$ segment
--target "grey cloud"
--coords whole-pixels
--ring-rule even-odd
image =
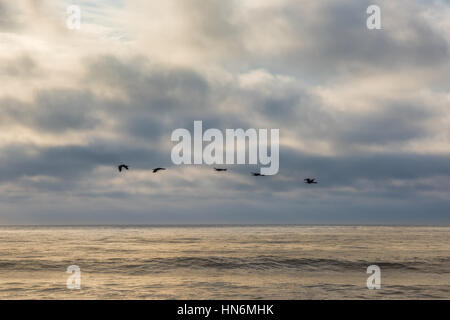
[[[448,44],[429,22],[419,17],[418,6],[406,9],[392,29],[370,32],[365,27],[367,1],[320,2],[317,15],[305,16],[301,5],[294,3],[281,9],[263,8],[249,14],[249,23],[258,26],[276,21],[285,22],[293,39],[306,44],[257,51],[245,42],[248,30],[234,20],[235,9],[228,3],[212,2],[196,12],[183,3],[190,29],[199,32],[191,35],[192,45],[203,50],[211,47],[214,63],[235,79],[254,68],[291,75],[293,80],[288,84],[275,81],[246,89],[237,81],[212,81],[201,72],[199,66],[171,67],[159,64],[144,56],[126,59],[110,56],[86,56],[84,75],[69,89],[47,88],[38,90],[30,102],[22,102],[16,97],[0,97],[1,125],[6,131],[15,126],[27,127],[37,136],[44,133],[63,140],[66,134],[78,133],[88,137],[86,141],[49,146],[18,143],[2,144],[0,162],[1,211],[12,221],[107,223],[213,223],[217,222],[258,223],[295,223],[434,222],[449,223],[446,195],[450,193],[450,185],[445,182],[450,175],[449,154],[418,154],[410,152],[394,152],[390,145],[402,145],[442,133],[428,124],[443,118],[443,111],[436,109],[425,99],[410,98],[409,94],[421,88],[395,92],[395,98],[378,98],[367,102],[378,106],[376,110],[359,112],[353,105],[345,112],[331,108],[314,92],[317,87],[328,88],[338,78],[352,83],[361,72],[412,71],[429,66],[438,73],[448,61]],[[170,162],[170,151],[160,146],[162,142],[170,146],[170,134],[176,127],[192,130],[193,120],[203,120],[204,128],[279,128],[301,142],[322,141],[328,143],[336,154],[332,156],[320,156],[282,146],[280,152],[280,173],[272,177],[252,177],[248,172],[258,170],[257,166],[229,166],[230,171],[224,176],[214,175],[209,166],[184,176]],[[108,172],[99,167],[111,168],[111,177],[116,177],[116,164],[128,163],[132,169],[148,170],[156,166],[164,166],[170,169],[162,181],[133,181],[128,189],[119,190],[107,185]],[[17,80],[40,73],[39,62],[25,56],[0,72]],[[394,32],[406,27],[414,37],[403,42],[395,38]],[[320,183],[311,187],[304,184],[302,179],[309,176],[317,177]],[[149,187],[155,192],[150,195],[134,192],[133,187]],[[375,153],[358,148],[374,146],[387,147]],[[120,98],[107,98],[98,92],[119,93]],[[430,87],[427,91],[433,100],[435,91]],[[0,12],[0,26],[5,23],[4,15]],[[230,110],[223,109],[224,101],[231,105]],[[399,14],[385,10],[382,15]]]
[[[407,8],[398,6],[392,9],[380,3],[383,18],[390,16],[396,17],[396,10],[401,9],[408,13],[400,18],[408,17],[403,26],[415,36],[413,40],[399,41],[393,37],[396,31],[388,29],[395,26],[385,24],[383,29],[375,32],[366,28],[366,8],[373,3],[369,1],[360,1],[350,2],[338,1],[323,6],[323,17],[311,31],[320,36],[315,54],[322,61],[340,63],[364,62],[370,65],[375,65],[387,68],[397,65],[431,65],[441,62],[445,62],[448,58],[448,45],[444,37],[431,28],[420,16],[420,12],[416,11],[417,7]]]
[[[233,17],[235,9],[232,2],[216,0],[210,1],[206,3],[200,0],[189,0],[176,4],[185,15],[188,25],[191,29],[190,35],[192,38],[192,42],[207,50],[224,50],[235,49],[237,46],[232,43],[236,42],[241,31],[237,25],[233,21]]]
[[[96,105],[93,98],[89,92],[81,92],[69,90],[54,90],[50,91],[40,92],[35,100],[38,107],[38,112],[35,119],[36,124],[41,128],[58,132],[70,129],[90,129],[95,127],[99,120],[94,115]]]
[[[133,102],[132,108],[140,108],[155,111],[157,115],[173,111],[173,109],[182,106],[190,107],[191,111],[204,108],[207,104],[208,84],[201,76],[194,71],[185,69],[175,69],[163,68],[150,64],[148,60],[142,57],[136,58],[128,62],[124,62],[112,56],[105,56],[100,58],[94,59],[88,62],[89,66],[85,79],[90,82],[100,81],[104,84],[125,91]]]
[[[387,144],[395,142],[403,142],[425,137],[432,134],[424,125],[437,113],[430,110],[429,106],[405,105],[387,102],[385,106],[376,111],[367,113],[345,116],[342,122],[336,126],[340,129],[338,133],[339,139],[342,144],[348,144],[353,143],[365,145],[380,144]]]
[[[5,65],[0,68],[0,73],[2,73],[12,77],[20,77],[23,79],[29,77],[33,77],[41,74],[41,70],[39,68],[35,60],[28,55],[24,55],[20,57],[15,59],[6,59],[1,62]]]
[[[318,96],[306,90],[296,89],[275,91],[270,97],[257,91],[236,91],[232,94],[240,97],[249,108],[249,113],[253,113],[267,120],[273,128],[280,128],[282,134],[284,130],[295,132],[299,141],[313,139],[326,140],[343,151],[354,146],[388,145],[392,143],[401,143],[432,136],[436,133],[428,125],[433,119],[442,116],[442,112],[435,109],[426,101],[413,100],[406,96],[395,99],[374,99],[375,110],[363,110],[339,111],[327,108]]]
[[[31,145],[18,145],[2,147],[3,160],[0,166],[0,181],[14,181],[20,178],[25,177],[43,176],[54,177],[61,179],[61,184],[77,181],[90,175],[93,169],[99,166],[108,166],[115,171],[118,164],[122,162],[130,163],[133,168],[151,169],[156,164],[167,163],[169,159],[148,145],[139,147],[124,144],[120,145],[111,141],[97,141],[84,146],[71,145],[62,147],[39,147]]]
[[[312,175],[323,179],[327,184],[338,185],[347,185],[355,181],[362,179],[370,181],[376,181],[387,182],[393,179],[415,179],[450,175],[450,157],[447,155],[425,155],[402,153],[368,154],[353,154],[346,156],[335,156],[331,157],[319,156],[314,156],[289,150],[285,150],[281,155],[280,163],[288,170],[291,171],[290,176]],[[279,173],[284,173],[282,169]]]
[[[19,23],[16,18],[17,11],[12,7],[10,1],[5,0],[1,0],[3,1],[0,1],[0,28],[4,30],[10,30],[16,28],[19,24]]]
[[[152,65],[148,60],[142,57],[133,59],[129,61],[122,61],[112,56],[105,56],[89,61],[89,71],[85,76],[86,81],[105,84],[111,88],[122,90],[128,97],[126,104],[114,105],[114,117],[120,118],[120,130],[124,130],[135,137],[150,139],[155,139],[163,134],[170,137],[171,131],[177,128],[192,128],[194,120],[204,120],[205,127],[224,128],[232,128],[237,126],[248,127],[248,121],[244,118],[230,113],[218,111],[217,106],[220,101],[217,96],[225,97],[234,91],[226,86],[216,86],[212,87],[204,77],[192,70],[172,68],[167,68]]]
[[[5,103],[7,112],[12,119],[22,119],[25,125],[35,125],[39,131],[60,132],[70,129],[82,131],[94,128],[98,121],[94,114],[99,112],[116,120],[118,133],[123,135],[123,141],[100,141],[93,136],[94,142],[82,147],[74,146],[37,149],[31,146],[23,146],[24,150],[32,148],[39,156],[23,162],[14,160],[26,156],[13,149],[12,159],[8,166],[19,168],[29,175],[45,174],[65,177],[66,168],[77,174],[88,172],[99,165],[112,165],[122,161],[131,161],[141,167],[151,168],[151,163],[168,163],[170,155],[156,148],[160,139],[166,139],[169,144],[171,131],[181,127],[192,130],[193,120],[204,120],[204,130],[211,127],[221,129],[259,127],[251,117],[247,119],[238,114],[219,112],[213,103],[219,103],[210,92],[213,88],[198,74],[174,70],[153,72],[145,67],[145,61],[125,63],[111,57],[105,57],[88,66],[92,73],[92,80],[123,88],[129,97],[129,101],[110,104],[88,92],[73,90],[49,90],[41,92],[35,97],[36,108],[11,102]],[[231,94],[240,96],[248,102],[246,111],[256,113],[271,121],[273,127],[286,128],[298,133],[298,138],[324,138],[346,148],[352,144],[386,144],[422,137],[428,132],[420,125],[435,114],[422,106],[388,102],[375,113],[337,115],[326,111],[317,99],[306,92],[282,91],[278,98],[266,97],[255,91],[250,92],[226,87],[214,87],[214,91],[221,91],[221,97]],[[347,159],[338,157],[329,158],[323,157],[314,158],[306,154],[301,157],[291,154],[286,157],[282,150],[281,171],[297,171],[298,164],[314,175],[320,174],[316,168],[333,168],[331,175],[334,181],[349,181],[363,178],[377,180],[377,176],[370,175],[369,164],[380,169],[384,168],[383,164],[392,169],[389,176],[395,178],[408,167],[396,166],[397,158],[378,159],[372,162],[372,157],[365,159],[363,155],[353,155]],[[172,102],[164,108],[157,103],[166,99]],[[4,172],[4,179],[15,172]],[[123,145],[131,141],[135,141],[128,148]],[[413,154],[401,160],[411,161]],[[440,162],[436,168],[447,168]],[[431,158],[427,162],[438,161]],[[153,154],[147,153],[150,147]],[[366,175],[357,176],[363,171]],[[34,113],[26,109],[39,111]],[[195,97],[186,98],[187,94]]]
[[[419,68],[432,68],[448,63],[450,54],[448,40],[421,15],[426,5],[406,2],[390,3],[383,1],[339,1],[316,1],[316,8],[311,12],[306,11],[302,3],[293,2],[280,10],[262,9],[248,15],[252,19],[248,24],[263,25],[269,21],[284,21],[288,25],[286,37],[292,41],[292,47],[270,53],[250,52],[244,61],[256,69],[262,65],[272,71],[296,75],[300,74],[312,82],[322,81],[345,75],[365,74],[371,72],[401,70],[407,67],[414,69]],[[382,12],[382,30],[370,30],[366,29],[367,7],[373,4],[380,5]],[[407,39],[400,40],[396,35],[406,32],[410,35]]]
[[[72,130],[93,129],[100,121],[95,114],[95,108],[97,103],[89,92],[77,90],[59,89],[38,91],[34,97],[34,101],[30,104],[21,102],[13,98],[3,98],[0,102],[3,112],[3,117],[2,121],[4,125],[17,124],[29,127],[34,127],[40,131],[57,133]]]

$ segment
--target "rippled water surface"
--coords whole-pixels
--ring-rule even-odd
[[[363,298],[378,299],[431,298],[450,299],[450,227],[376,227],[296,226],[164,227],[0,227],[0,299],[255,299],[354,299]],[[368,290],[366,286],[366,268],[374,263],[381,268],[381,290]],[[81,290],[70,290],[66,288],[67,268],[70,264],[81,267]]]

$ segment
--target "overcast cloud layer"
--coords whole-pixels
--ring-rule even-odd
[[[229,1],[217,0],[116,1],[0,0],[0,224],[172,224],[191,223],[450,224],[450,2],[446,0],[399,0],[395,1],[335,0],[322,1],[258,0]],[[215,173],[209,166],[174,166],[170,158],[172,130],[179,128],[193,129],[193,120],[202,120],[204,128],[280,128],[280,172],[275,176],[258,178],[248,175],[256,167],[233,165],[226,174]],[[70,4],[81,5],[82,23],[80,31],[66,28],[66,7]],[[382,30],[367,30],[366,9],[371,3],[381,6]],[[120,163],[129,163],[131,171],[119,175],[116,166]],[[304,177],[316,177],[320,183],[310,186],[303,184]],[[168,167],[164,173],[155,175],[150,169],[159,166]]]

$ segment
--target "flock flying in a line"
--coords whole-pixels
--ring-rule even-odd
[[[316,184],[318,183],[315,178],[305,178],[304,181],[304,183],[309,184]],[[120,164],[118,167],[118,171],[121,172],[125,169],[125,170],[129,170],[129,166],[125,164]],[[151,172],[156,173],[160,171],[166,170],[166,168],[160,167],[156,167],[158,168],[153,168]],[[218,168],[214,167],[213,169],[218,172],[225,172],[229,169],[225,168]],[[266,175],[256,172],[251,172],[252,176],[264,176]]]

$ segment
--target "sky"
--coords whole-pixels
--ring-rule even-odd
[[[446,0],[321,0],[309,1],[287,0],[129,0],[114,1],[0,0],[0,224],[403,224],[450,225],[450,2]],[[171,160],[171,133],[178,128],[193,129],[193,120],[202,120],[204,128],[274,128],[280,130],[280,170],[275,176],[253,177],[248,173],[259,168],[249,165],[229,165],[227,173],[216,173],[207,165],[174,165]],[[373,3],[381,8],[381,29],[368,30],[366,8]],[[81,28],[72,30],[66,26],[68,5],[78,5],[81,10]],[[123,174],[116,171],[119,163],[127,163],[131,169]],[[303,184],[305,177],[315,177],[320,182],[315,185]],[[167,167],[167,171],[152,174],[153,167]]]

